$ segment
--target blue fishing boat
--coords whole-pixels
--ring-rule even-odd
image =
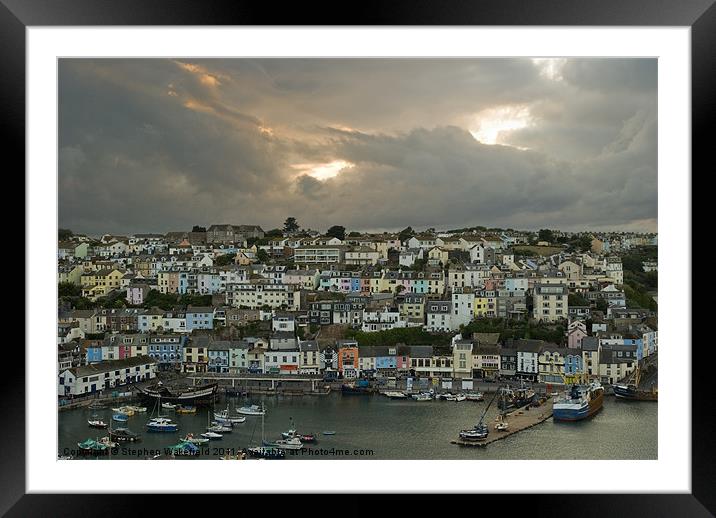
[[[112,418],[114,421],[121,422],[127,422],[128,420],[128,415],[121,413],[115,413],[117,414],[113,414]]]
[[[146,425],[148,431],[153,432],[176,432],[178,429],[178,425],[172,422],[171,419],[160,417],[156,417],[158,418],[151,419]]]
[[[579,421],[591,417],[601,409],[603,404],[604,389],[598,381],[594,381],[586,385],[573,385],[568,393],[562,398],[555,400],[553,407],[553,417],[555,421]]]

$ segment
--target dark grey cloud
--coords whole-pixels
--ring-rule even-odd
[[[569,229],[656,229],[657,210],[656,60],[579,59],[554,61],[551,68],[529,59],[361,60],[333,59],[177,60],[61,60],[59,70],[59,225],[87,233],[163,231],[221,222],[256,223],[271,229],[292,214],[304,226],[323,229],[337,223],[352,229],[392,229],[413,226],[457,227],[478,224],[524,228],[551,227]],[[326,179],[317,172],[346,166],[335,177]],[[498,145],[483,144],[490,134]]]

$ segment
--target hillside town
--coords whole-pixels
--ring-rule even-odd
[[[202,373],[280,376],[318,375],[325,379],[348,380],[405,377],[444,379],[515,380],[561,385],[596,380],[608,386],[630,377],[638,362],[658,351],[657,288],[657,235],[619,232],[564,232],[557,230],[524,231],[478,227],[442,231],[405,229],[394,233],[349,232],[337,225],[322,232],[303,228],[290,216],[281,228],[266,231],[256,224],[217,224],[161,234],[87,236],[60,229],[58,247],[58,398],[79,398],[165,375],[186,376]]]

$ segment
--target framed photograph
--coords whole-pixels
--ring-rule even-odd
[[[6,152],[16,155],[25,172],[27,226],[25,388],[19,374],[5,378],[7,448],[3,466],[3,511],[12,516],[74,514],[75,503],[126,515],[133,500],[102,493],[529,493],[514,504],[528,513],[572,512],[576,505],[589,516],[647,514],[707,516],[716,509],[707,361],[696,362],[691,345],[691,160],[705,154],[705,125],[713,118],[715,9],[710,1],[643,6],[638,2],[546,2],[537,13],[519,2],[371,5],[356,11],[349,26],[312,6],[300,13],[237,5],[106,3],[1,0],[3,119],[9,129]],[[93,493],[73,496],[60,507],[52,494]]]

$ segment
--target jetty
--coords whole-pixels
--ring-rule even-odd
[[[483,447],[496,441],[504,439],[526,429],[539,424],[552,417],[552,410],[553,402],[552,398],[548,398],[544,403],[537,407],[526,406],[515,410],[505,415],[505,420],[509,425],[508,430],[504,431],[495,430],[494,426],[497,421],[492,421],[488,423],[489,429],[489,435],[485,440],[479,441],[466,441],[459,438],[449,441],[453,444],[462,446]]]

